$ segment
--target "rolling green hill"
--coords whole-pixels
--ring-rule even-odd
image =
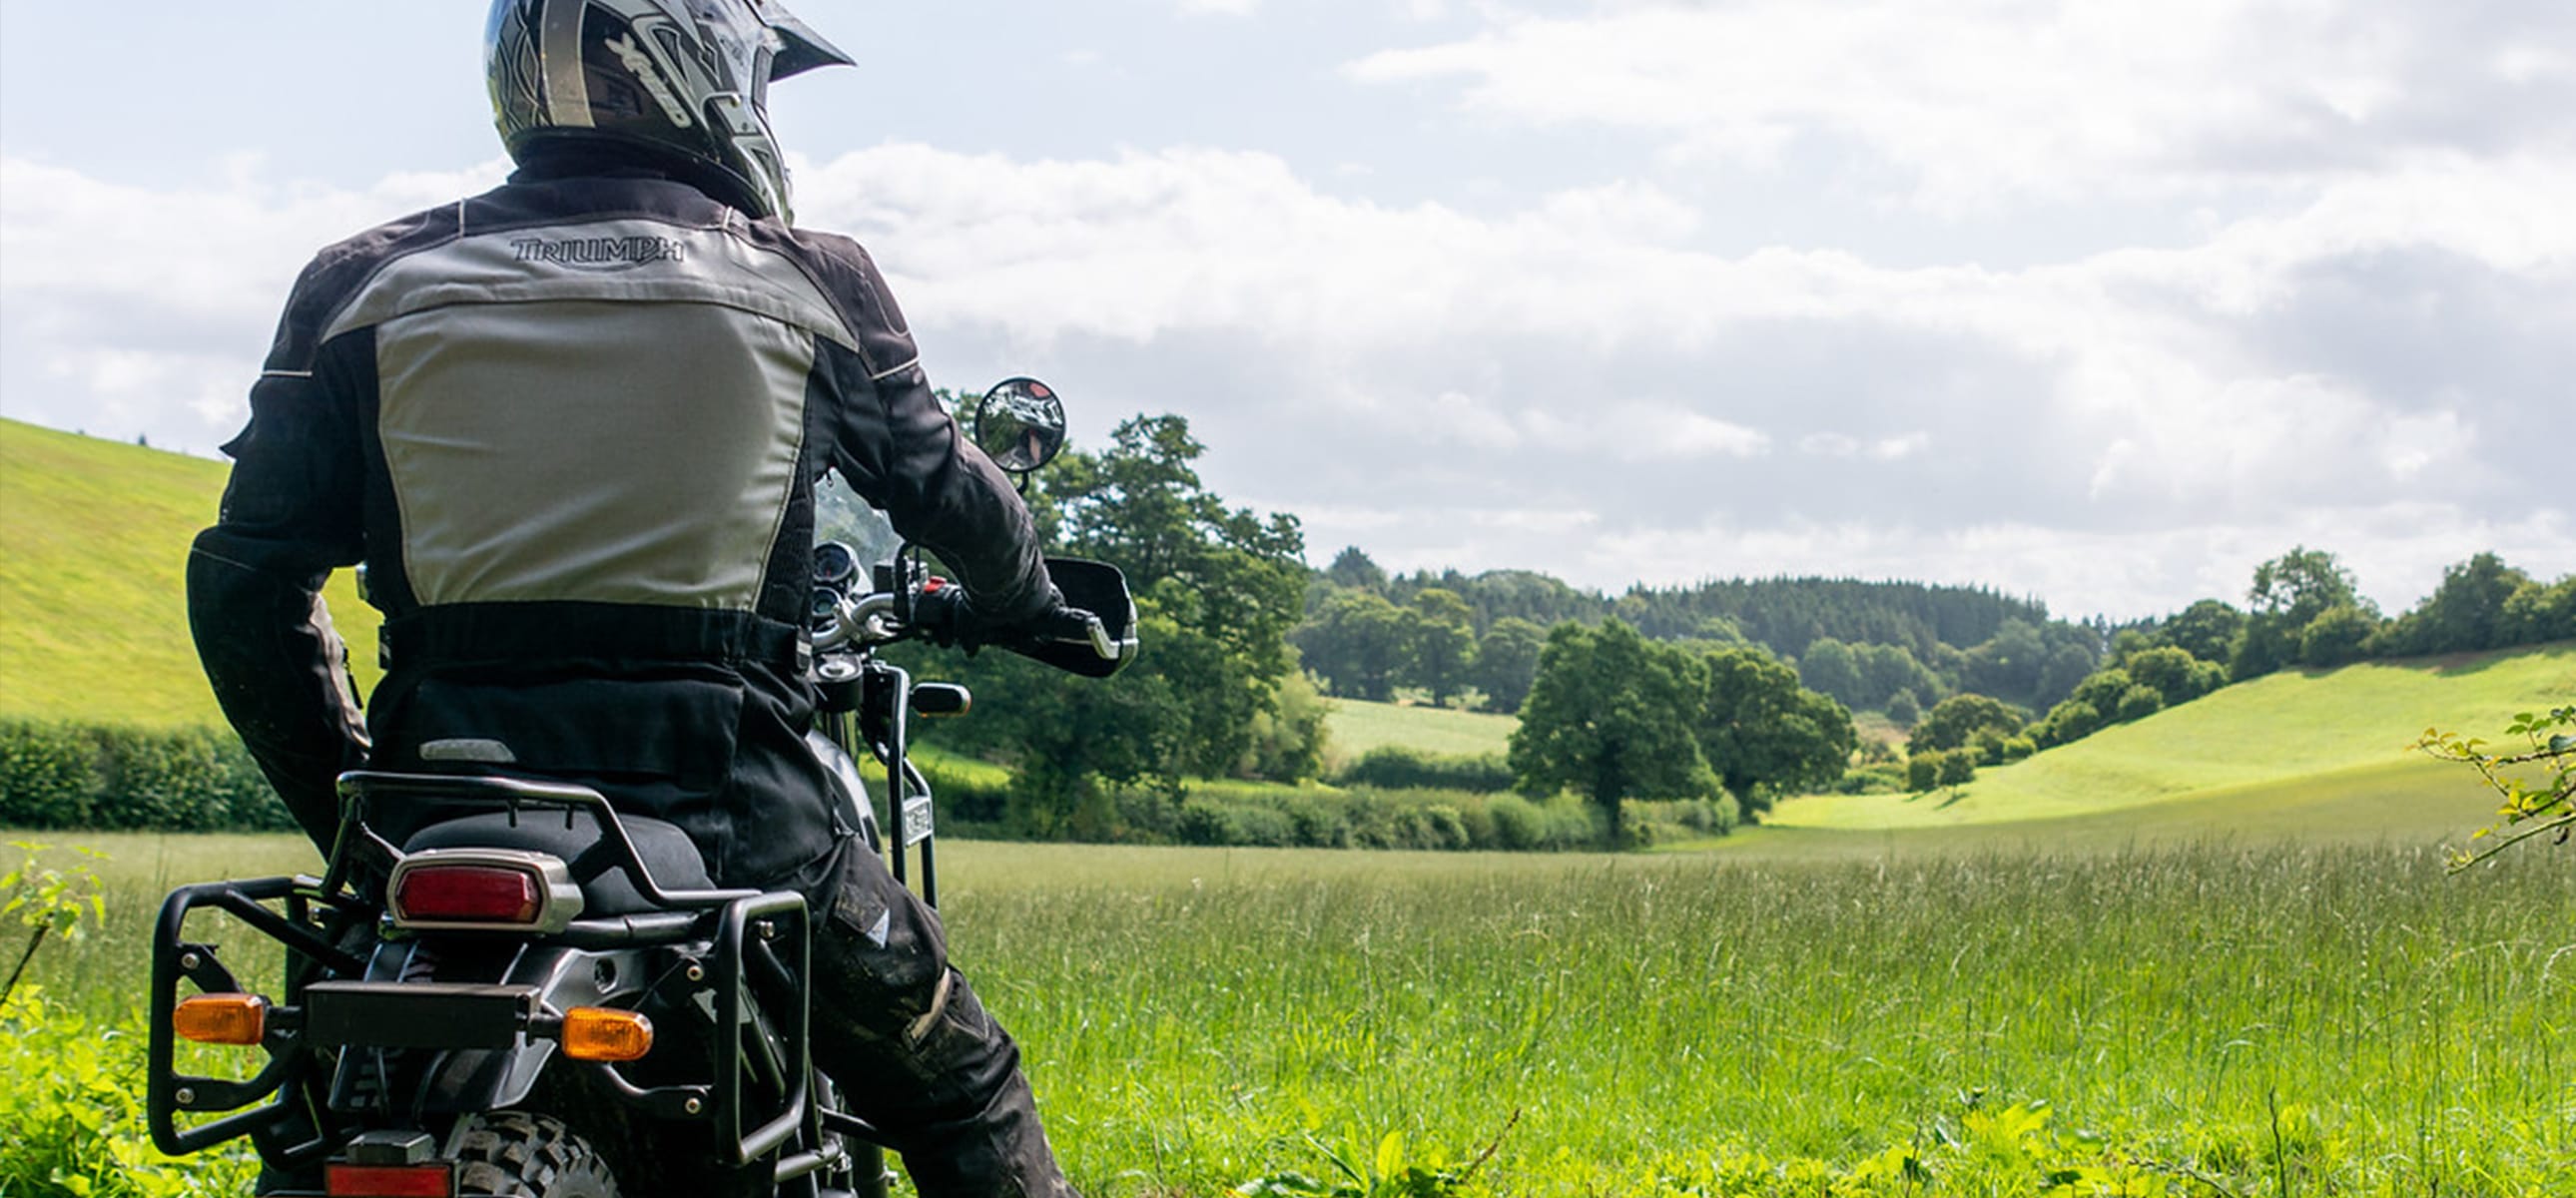
[[[156,726],[222,723],[196,661],[184,607],[184,567],[190,541],[214,516],[228,469],[223,463],[0,420],[0,714]],[[344,636],[351,639],[363,687],[373,681],[375,612],[358,601],[346,571],[325,592]]]
[[[1762,837],[1952,828],[1967,836],[2077,833],[2113,839],[2215,831],[2452,830],[2478,822],[2486,796],[2465,773],[2413,758],[2404,749],[2426,726],[2491,732],[2512,712],[2576,700],[2576,643],[2488,656],[2361,665],[2330,672],[2288,672],[2238,686],[1997,770],[1954,794],[1803,797],[1782,803]],[[213,515],[227,469],[220,463],[0,420],[0,714],[163,726],[220,723],[194,657],[181,596],[188,541]],[[1330,721],[1333,756],[1344,761],[1389,743],[1445,754],[1502,753],[1515,722],[1508,717],[1339,700]],[[373,683],[375,613],[358,601],[344,572],[326,593],[358,663],[362,687]]]
[[[1335,698],[1327,722],[1330,756],[1352,762],[1373,748],[1396,745],[1427,752],[1450,755],[1504,754],[1518,719],[1510,716]]]
[[[2212,824],[2249,820],[2358,818],[2340,801],[2376,795],[2366,807],[2394,812],[2414,796],[2474,820],[2484,795],[2471,775],[2412,756],[2406,749],[2428,726],[2491,735],[2514,713],[2576,700],[2576,642],[2496,654],[2363,664],[2332,671],[2289,671],[2240,684],[2134,723],[2119,725],[2010,766],[1986,770],[1955,795],[1814,796],[1783,803],[1773,820],[1780,825],[1820,828],[1930,828],[2086,816],[2183,803]]]

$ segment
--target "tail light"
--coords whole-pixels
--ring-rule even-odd
[[[431,1164],[401,1165],[328,1164],[325,1170],[325,1193],[335,1198],[452,1198],[456,1191],[453,1163],[440,1162]]]
[[[390,913],[395,926],[414,930],[490,930],[545,934],[562,931],[583,909],[583,899],[563,860],[547,854],[518,850],[479,848],[430,849],[407,856],[395,866],[388,887]]]

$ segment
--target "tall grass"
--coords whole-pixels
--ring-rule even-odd
[[[1620,1193],[1728,1147],[1846,1162],[1930,1136],[1969,1107],[2040,1100],[2120,1152],[2226,1178],[2237,1192],[2536,1194],[2576,1173],[2576,892],[2562,860],[2446,880],[2436,853],[2288,849],[2117,854],[2067,862],[2028,854],[1831,865],[1598,864],[1575,870],[1329,880],[1270,879],[979,891],[957,904],[957,938],[1024,1039],[1077,1162],[1098,1176],[1150,1160],[1152,1179],[1188,1192],[1297,1158],[1285,1135],[1304,1126],[1394,1131],[1465,1154],[1519,1111],[1502,1158],[1518,1192]]]
[[[953,944],[988,1001],[1027,1051],[1054,1138],[1086,1194],[1211,1194],[1246,1178],[1319,1167],[1310,1130],[1327,1142],[1374,1143],[1391,1131],[1417,1155],[1469,1156],[1500,1133],[1479,1185],[1508,1195],[1733,1192],[1711,1180],[1753,1156],[1846,1168],[1891,1148],[1974,1142],[1979,1118],[2045,1099],[2066,1157],[2115,1162],[2177,1187],[2172,1194],[2547,1194],[2576,1176],[2576,887],[2563,856],[2446,878],[2436,850],[2291,846],[2081,853],[1973,850],[1816,862],[1738,856],[1531,857],[953,844],[942,858]],[[142,864],[114,865],[114,905],[127,916],[43,979],[113,1015],[137,975],[148,890],[177,875],[230,865],[277,867],[308,856],[286,842],[243,839]],[[2038,1192],[2043,1178],[1940,1164],[1931,1193]],[[146,838],[111,845],[129,863]]]

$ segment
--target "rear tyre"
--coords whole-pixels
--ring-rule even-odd
[[[459,1163],[459,1198],[618,1198],[619,1189],[607,1165],[587,1142],[553,1118],[516,1112],[498,1112],[466,1117],[453,1132],[448,1156]]]

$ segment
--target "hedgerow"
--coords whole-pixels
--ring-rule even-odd
[[[203,729],[148,729],[0,718],[0,826],[41,829],[200,831],[280,831],[293,829],[290,817],[240,743],[229,734]]]

